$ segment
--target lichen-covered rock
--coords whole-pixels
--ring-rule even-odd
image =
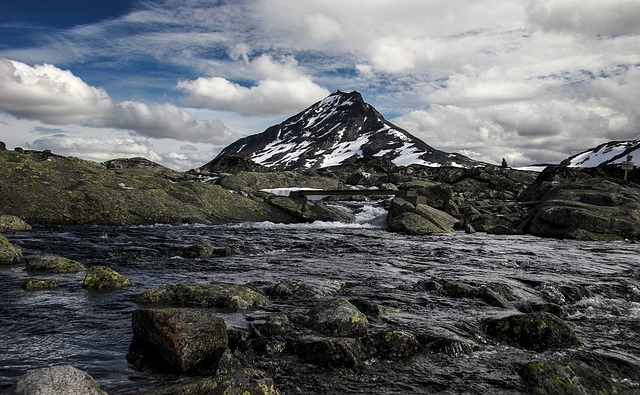
[[[253,334],[257,336],[266,337],[278,335],[288,332],[292,329],[292,325],[286,313],[275,313],[264,317],[255,318],[251,317],[252,321],[249,326]]]
[[[419,344],[414,334],[400,330],[390,330],[377,333],[371,337],[371,342],[380,357],[390,359],[405,359],[414,355],[419,350]]]
[[[388,230],[392,232],[418,235],[436,233],[449,233],[454,231],[453,226],[459,220],[444,212],[423,204],[414,205],[401,198],[394,198],[387,217]]]
[[[521,314],[513,315],[501,318],[486,320],[485,324],[485,328],[488,335],[519,347],[536,351],[540,351],[567,348],[582,345],[582,341],[578,338],[572,328],[564,321],[552,314],[544,312],[534,312],[536,313]]]
[[[241,311],[270,306],[271,304],[268,298],[256,291],[247,287],[233,284],[178,284],[160,286],[146,291],[137,297],[137,302],[142,303],[157,303],[189,307],[214,307],[234,311]]]
[[[78,395],[106,395],[106,392],[102,391],[99,385],[88,373],[68,365],[54,366],[31,370],[19,378],[15,384],[7,391],[6,395],[67,395],[71,394]]]
[[[11,243],[0,233],[0,265],[8,264],[12,264],[19,263],[22,256],[22,249],[19,247]]]
[[[30,291],[53,289],[60,287],[59,281],[55,279],[28,279],[21,282],[20,287],[25,290]]]
[[[362,347],[360,343],[357,339],[349,338],[339,338],[333,337],[329,338],[319,337],[306,337],[297,341],[294,347],[297,355],[304,361],[324,366],[342,366],[354,368],[360,366],[362,361]]]
[[[309,312],[308,325],[315,330],[319,332],[330,336],[347,337],[352,337],[363,336],[367,334],[369,323],[367,317],[344,297],[338,297],[321,303],[316,306]]]
[[[37,271],[53,273],[76,273],[84,269],[84,265],[77,261],[51,254],[45,254],[47,255],[30,256],[26,257],[26,271]]]
[[[0,233],[14,232],[21,231],[28,231],[32,229],[30,225],[20,218],[12,215],[0,215]]]
[[[279,395],[279,391],[276,388],[274,381],[270,378],[262,371],[251,368],[241,368],[230,373],[209,378],[202,378],[194,379],[188,382],[157,389],[146,395],[205,395],[210,394],[233,395]]]
[[[104,266],[96,265],[91,267],[90,267],[86,275],[82,284],[83,287],[89,289],[113,289],[120,288],[131,285],[131,283],[129,279],[113,270]]]
[[[549,394],[558,395],[584,395],[595,394],[612,395],[618,392],[612,380],[601,372],[583,363],[578,362],[566,363],[539,361],[534,361],[526,364],[520,369],[519,374],[525,382],[533,394],[540,395],[545,395]]]
[[[142,309],[134,311],[132,315],[132,322],[134,342],[137,342],[136,347],[140,347],[153,357],[153,353],[159,355],[168,366],[175,371],[184,372],[199,368],[210,369],[214,371],[220,358],[227,347],[228,343],[226,324],[222,318],[207,310],[168,308],[164,309]]]

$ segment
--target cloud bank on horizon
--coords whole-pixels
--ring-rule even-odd
[[[505,156],[512,166],[559,161],[576,152],[610,140],[640,139],[640,104],[637,93],[640,89],[640,6],[637,0],[538,0],[498,1],[438,0],[312,1],[259,0],[210,2],[205,0],[128,1],[119,9],[105,10],[104,4],[84,21],[50,20],[16,3],[0,16],[0,56],[0,140],[9,144],[99,160],[139,155],[181,170],[203,165],[223,147],[243,135],[258,133],[307,107],[336,90],[357,90],[391,121],[438,149],[465,154],[474,159],[497,163]]]

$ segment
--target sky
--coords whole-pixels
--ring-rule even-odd
[[[214,158],[223,147],[244,136],[260,133],[338,90],[359,92],[389,120],[438,149],[499,165],[503,156],[513,166],[558,162],[569,156],[608,141],[640,139],[640,0],[271,0],[63,0],[52,2],[37,0],[5,1],[0,14],[0,139],[9,147],[41,150],[98,161],[139,155],[180,171],[198,167]]]

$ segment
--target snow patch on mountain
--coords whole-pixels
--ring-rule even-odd
[[[626,160],[629,154],[633,156],[637,162],[640,158],[640,140],[635,140],[631,141],[615,141],[606,143],[573,156],[562,162],[561,164],[571,167],[597,167],[606,164],[619,164]]]

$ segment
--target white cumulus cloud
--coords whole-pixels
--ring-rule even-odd
[[[189,94],[188,100],[194,103],[202,104],[213,110],[220,111],[231,111],[246,115],[258,115],[287,114],[299,111],[328,95],[329,91],[314,83],[309,76],[305,75],[297,68],[298,64],[293,57],[287,57],[281,62],[277,62],[267,55],[262,55],[249,63],[254,73],[259,80],[257,84],[249,88],[220,77],[201,77],[194,80],[185,80],[178,83],[177,87]]]

